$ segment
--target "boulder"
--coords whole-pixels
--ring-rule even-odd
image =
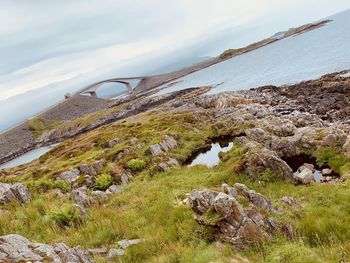
[[[130,172],[126,171],[124,171],[121,176],[121,183],[122,185],[127,184],[132,177],[132,174]]]
[[[202,191],[193,190],[189,198],[189,203],[192,209],[195,213],[195,220],[200,224],[212,228],[210,239],[228,242],[234,245],[239,249],[245,249],[246,247],[263,239],[270,238],[277,230],[282,231],[282,225],[272,218],[270,214],[273,210],[272,206],[270,201],[260,194],[241,184],[236,184],[232,187],[223,184],[222,188],[226,193],[206,189]],[[240,200],[245,200],[245,205],[240,204]]]
[[[93,261],[88,251],[81,247],[70,248],[63,243],[52,245],[40,244],[31,242],[27,239],[19,235],[15,234],[9,234],[11,235],[1,236],[0,239],[0,262],[44,262],[67,263],[92,263]]]
[[[25,185],[20,183],[8,184],[4,183],[0,183],[0,205],[3,205],[8,203],[15,202],[26,203],[30,201],[30,195],[28,189]]]
[[[308,184],[315,183],[314,172],[315,170],[313,165],[311,164],[305,164],[300,167],[299,167],[297,172],[293,174],[297,182],[303,184]]]
[[[117,185],[111,185],[106,191],[107,194],[118,193],[120,193],[122,190],[121,186]]]
[[[164,138],[164,140],[158,144],[153,144],[155,145],[150,146],[149,151],[152,156],[156,156],[168,151],[176,147],[177,146],[177,142],[173,137],[166,135]]]
[[[97,174],[97,173],[93,166],[92,165],[82,164],[79,167],[79,169],[80,173],[85,175],[96,176]]]
[[[129,247],[130,246],[136,245],[144,241],[142,240],[144,239],[134,239],[130,240],[122,240],[117,242],[118,245],[123,249],[125,249]]]
[[[79,177],[80,175],[80,171],[78,169],[74,168],[72,169],[71,169],[62,173],[57,176],[56,175],[56,179],[62,180],[66,182],[67,183],[72,183],[76,181]]]
[[[107,147],[110,148],[114,147],[116,145],[121,143],[122,141],[123,140],[119,138],[115,138],[111,140],[107,143]]]
[[[241,162],[239,169],[241,172],[245,172],[257,178],[261,176],[263,172],[269,169],[270,171],[278,174],[283,175],[286,181],[290,182],[294,182],[293,174],[292,170],[287,163],[280,158],[276,153],[266,148],[254,148],[249,150],[245,155]]]
[[[76,189],[71,192],[71,197],[74,203],[80,205],[84,207],[88,207],[94,204],[95,202],[95,201],[92,197],[87,194],[87,188],[85,187],[81,187],[77,189]]]
[[[333,172],[332,169],[328,168],[324,168],[326,169],[322,169],[322,170],[321,173],[322,171],[322,176],[331,176]]]
[[[170,167],[165,163],[162,163],[158,164],[158,170],[161,172],[168,172],[170,171]]]
[[[116,257],[120,256],[124,256],[125,254],[125,250],[121,249],[117,249],[113,248],[109,250],[107,257],[107,259],[112,260]]]
[[[172,137],[167,135],[163,138],[165,139],[160,143],[161,148],[166,152],[176,147],[177,145],[177,141]]]
[[[159,144],[155,144],[155,145],[150,146],[149,151],[150,152],[152,156],[155,156],[159,155],[163,153],[161,146]]]

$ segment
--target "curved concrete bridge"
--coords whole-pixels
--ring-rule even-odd
[[[134,90],[138,89],[138,88],[147,77],[129,77],[125,78],[117,78],[109,79],[97,82],[90,85],[79,92],[78,93],[83,95],[85,94],[89,94],[93,97],[97,97],[97,91],[103,84],[110,83],[120,83],[125,85],[129,94],[132,95],[134,94]],[[132,82],[137,81],[138,81],[136,85]]]

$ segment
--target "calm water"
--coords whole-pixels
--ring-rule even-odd
[[[201,165],[205,165],[208,167],[212,167],[218,164],[219,164],[220,160],[219,155],[220,152],[226,152],[230,151],[233,147],[233,141],[226,146],[222,147],[219,143],[214,143],[211,145],[211,149],[204,153],[200,153],[191,163],[189,166]]]
[[[0,169],[10,168],[18,166],[23,164],[28,163],[38,158],[46,153],[59,144],[55,144],[53,145],[36,149],[26,153],[8,162],[1,165],[0,164]]]
[[[304,80],[315,79],[325,74],[343,70],[350,69],[350,51],[349,47],[350,39],[350,32],[349,28],[350,20],[350,10],[329,18],[334,20],[323,27],[317,29],[303,34],[290,37],[242,55],[230,59],[194,73],[177,80],[177,83],[170,87],[166,88],[167,86],[156,95],[160,95],[175,91],[193,87],[205,86],[221,84],[216,88],[210,91],[209,94],[246,89],[267,85],[279,85],[296,83]]]

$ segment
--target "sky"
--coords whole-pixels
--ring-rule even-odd
[[[30,108],[30,103],[41,99],[46,101],[41,108],[54,102],[53,97],[67,91],[74,91],[92,82],[109,77],[136,75],[156,73],[186,65],[208,56],[213,56],[228,48],[239,47],[293,26],[297,26],[320,19],[350,8],[349,0],[214,0],[57,0],[0,0],[0,130],[5,115],[25,105]]]

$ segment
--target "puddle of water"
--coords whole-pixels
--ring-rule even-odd
[[[187,166],[204,165],[210,168],[215,166],[215,165],[219,164],[220,160],[219,155],[220,152],[226,152],[230,151],[233,147],[233,142],[232,142],[224,144],[216,143],[212,143],[210,150],[207,151],[203,153],[201,153]]]
[[[11,168],[24,164],[28,163],[40,157],[58,145],[58,144],[48,146],[39,148],[28,152],[12,160],[1,165],[0,164],[0,169]]]
[[[322,174],[320,171],[316,170],[313,175],[316,182],[319,183],[324,179],[323,175]]]

